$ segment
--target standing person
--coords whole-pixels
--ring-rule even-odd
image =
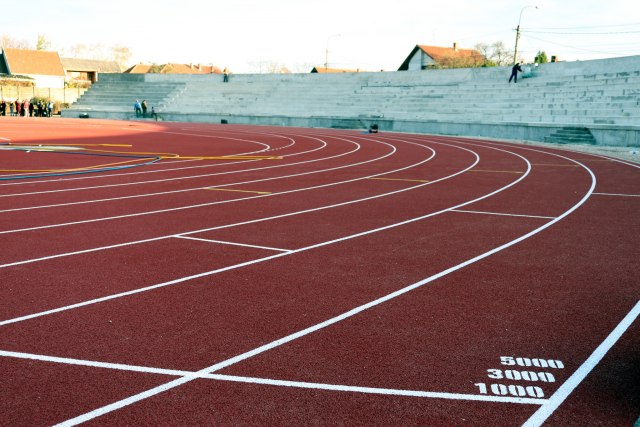
[[[30,104],[29,105],[29,101],[25,99],[23,102],[21,113],[21,114],[24,118],[27,114],[28,109]]]
[[[522,61],[518,64],[517,62],[512,68],[512,70],[511,75],[509,79],[509,83],[511,83],[512,78],[513,79],[515,84],[516,82],[517,84],[517,73],[523,71],[521,67],[521,64],[524,62]]]
[[[136,117],[140,117],[142,111],[140,102],[138,101],[140,100],[136,100],[134,104],[134,108]]]
[[[50,99],[47,105],[47,117],[51,117],[53,112],[53,103]]]
[[[11,102],[9,103],[10,107],[10,116],[14,116],[14,109],[15,107],[13,102]]]
[[[29,117],[33,117],[34,113],[34,107],[33,103],[30,103],[29,108]]]
[[[0,116],[5,116],[6,114],[6,103],[4,99],[2,99],[2,101],[0,103]]]
[[[229,81],[229,72],[227,68],[225,67],[223,71],[223,82],[225,82],[225,83]]]
[[[17,98],[15,101],[15,116],[20,116],[21,110],[21,104]]]
[[[145,118],[146,118],[147,112],[147,104],[146,100],[143,100],[141,104],[142,112],[142,117]]]

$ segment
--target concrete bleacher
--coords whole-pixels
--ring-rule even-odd
[[[640,56],[602,60],[546,64],[527,68],[516,84],[507,82],[510,72],[508,67],[366,73],[310,74],[236,74],[224,83],[221,75],[106,75],[62,115],[73,117],[86,112],[92,117],[130,119],[134,117],[133,106],[135,99],[147,99],[150,106],[154,106],[161,120],[218,123],[222,120],[233,123],[317,127],[366,128],[375,122],[383,130],[535,140],[553,140],[559,142],[577,128],[583,135],[581,141],[612,145],[640,145]],[[592,139],[584,138],[584,128],[592,135]]]
[[[152,105],[157,109],[161,108],[175,97],[184,89],[185,83],[168,81],[151,84],[145,81],[144,75],[104,74],[100,79],[67,110],[65,115],[75,115],[79,112],[88,113],[95,117],[107,117],[112,114],[119,117],[125,114],[124,118],[128,118],[128,112],[135,117],[134,104],[136,100],[146,100],[150,110]]]

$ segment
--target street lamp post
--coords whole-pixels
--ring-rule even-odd
[[[529,5],[522,8],[520,14],[517,28],[516,29],[516,36],[514,52],[513,63],[514,64],[518,63],[517,59],[518,47],[520,35],[520,27],[522,16],[523,13],[525,9],[533,7],[534,8],[539,10],[538,6],[530,5]]]
[[[328,62],[329,46],[329,42],[331,38],[341,36],[341,34],[333,34],[328,37],[326,42],[325,57],[325,61],[324,66],[325,72],[327,71],[328,67]]]

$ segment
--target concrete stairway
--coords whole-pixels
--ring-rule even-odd
[[[553,133],[545,138],[545,142],[564,144],[588,144],[595,145],[596,141],[589,129],[582,127],[563,127]]]

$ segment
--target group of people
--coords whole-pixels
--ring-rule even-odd
[[[54,106],[52,101],[46,102],[39,100],[35,103],[31,102],[26,99],[21,102],[18,100],[6,102],[3,98],[0,104],[0,116],[8,116],[51,117],[52,115]]]
[[[151,109],[149,116],[147,112],[148,110],[148,105],[146,99],[141,102],[137,99],[134,103],[134,109],[136,117],[140,117],[144,118],[149,117],[155,118],[157,121],[157,115],[153,106]]]

